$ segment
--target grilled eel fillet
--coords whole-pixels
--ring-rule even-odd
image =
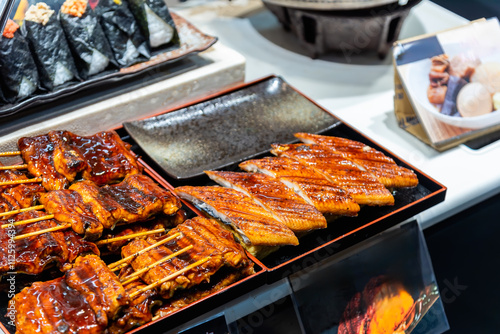
[[[110,320],[116,319],[122,307],[127,306],[130,302],[124,288],[117,277],[98,256],[93,255],[82,256],[77,258],[72,268],[67,271],[65,275],[65,280],[68,286],[79,292],[86,300],[96,315],[98,323],[107,325]]]
[[[95,215],[100,218],[106,228],[111,228],[118,222],[129,222],[143,221],[155,214],[162,212],[167,215],[173,215],[181,209],[181,201],[169,191],[160,187],[150,178],[142,174],[135,174],[125,177],[123,181],[117,184],[98,187],[90,181],[84,181],[73,184],[70,189],[78,192],[82,197],[84,202],[90,205]]]
[[[284,157],[267,157],[260,159],[248,160],[239,164],[240,169],[250,172],[259,172],[276,178],[283,183],[291,188],[307,202],[314,206],[319,212],[329,215],[335,215],[356,216],[360,209],[359,205],[357,204],[347,191],[335,185],[322,175],[306,165],[296,160]]]
[[[177,289],[186,289],[204,282],[210,281],[210,277],[214,274],[223,266],[227,266],[235,268],[249,267],[251,263],[240,246],[234,240],[232,234],[219,226],[217,222],[202,217],[197,217],[186,221],[170,231],[167,236],[180,232],[182,236],[137,256],[130,264],[135,272],[177,251],[190,245],[195,246],[184,253],[148,270],[140,277],[145,283],[150,284],[159,280],[205,257],[210,256],[210,260],[161,285],[158,292],[165,298],[170,298]],[[125,257],[133,254],[140,250],[157,242],[159,240],[152,238],[140,239],[134,240],[122,248],[122,256]]]
[[[86,163],[85,169],[82,174],[83,178],[94,182],[98,185],[102,185],[116,182],[128,175],[134,175],[142,172],[142,168],[138,163],[137,159],[130,150],[130,144],[123,142],[115,131],[103,131],[90,136],[81,136],[71,133],[72,147],[79,151]]]
[[[46,190],[39,184],[35,183],[30,183],[26,184],[22,184],[6,186],[0,186],[0,213],[29,207],[34,205],[38,199],[40,194]],[[0,170],[0,182],[24,180],[29,178],[22,172],[15,170]],[[0,166],[2,166],[1,162]]]
[[[173,215],[181,209],[181,201],[169,191],[162,188],[155,183],[147,176],[140,174],[135,174],[126,177],[121,183],[99,187],[90,181],[75,182],[68,190],[56,190],[43,194],[40,199],[47,212],[54,214],[56,220],[71,224],[76,233],[83,234],[89,239],[95,239],[101,236],[104,228],[111,229],[119,222],[125,222],[129,223],[148,220],[152,215],[162,212],[167,215]]]
[[[75,290],[68,286],[63,276],[56,279],[44,282],[35,282],[31,286],[24,289],[14,297],[16,309],[15,318],[16,316],[16,334],[29,334],[33,333],[42,334],[66,333],[69,334],[99,334],[104,333],[106,326],[97,322],[96,315],[90,306],[82,296]]]
[[[71,269],[64,276],[51,281],[43,282],[36,282],[30,287],[24,289],[14,297],[16,312],[16,333],[65,333],[92,334],[103,333],[110,322],[118,316],[120,310],[130,303],[123,287],[116,276],[107,268],[105,263],[98,256],[90,255],[83,257],[79,257]]]
[[[15,272],[35,275],[40,273],[48,266],[55,263],[62,269],[75,260],[79,255],[87,253],[93,253],[99,255],[99,251],[95,244],[84,240],[73,231],[69,229],[62,231],[48,232],[43,234],[22,239],[15,241],[15,254],[14,258],[9,258],[9,241],[13,235],[19,235],[37,231],[43,229],[54,227],[59,225],[55,220],[52,219],[14,227],[0,228],[0,275],[9,272]],[[0,224],[45,216],[45,213],[40,211],[31,211],[18,214],[14,217],[8,220],[0,221]]]
[[[375,206],[394,205],[394,198],[390,192],[371,174],[358,168],[352,161],[346,159],[341,155],[321,146],[312,144],[291,144],[287,145],[273,144],[271,151],[274,155],[288,157],[296,160],[307,165],[323,175],[336,185],[346,190],[358,204]]]
[[[121,334],[126,333],[135,328],[143,325],[151,321],[153,317],[153,309],[162,304],[159,295],[154,288],[141,293],[129,302],[131,303],[125,308],[123,310],[118,318],[109,324],[106,330],[106,334]],[[129,295],[141,289],[147,285],[142,282],[137,280],[124,285],[127,295]],[[121,278],[133,273],[133,269],[130,267],[126,267],[127,270],[123,270],[119,273]]]
[[[325,217],[311,205],[284,184],[272,177],[264,174],[250,173],[204,171],[213,180],[223,186],[235,189],[242,192],[253,199],[272,214],[275,219],[283,223],[295,233],[300,233],[322,228],[326,228],[327,224]]]
[[[306,144],[315,144],[324,146],[352,161],[361,168],[371,173],[383,184],[388,188],[414,187],[418,185],[418,178],[412,170],[397,165],[394,160],[388,157],[381,152],[370,147],[360,142],[338,137],[320,135],[305,133],[297,133],[294,135]]]
[[[224,223],[229,225],[235,230],[242,240],[247,246],[267,246],[298,245],[298,239],[290,229],[280,222],[249,197],[236,190],[215,186],[197,187],[185,186],[175,188],[175,192],[182,198],[188,200],[214,217],[219,219]]]
[[[71,228],[77,233],[84,236],[90,240],[94,240],[100,237],[103,231],[103,225],[93,213],[90,206],[84,202],[80,194],[74,191],[65,189],[63,190],[56,190],[45,193],[41,196],[40,201],[44,206],[47,213],[53,214],[55,219],[60,222],[71,224]]]
[[[69,138],[60,132],[51,131],[47,134],[31,137],[23,137],[18,140],[18,146],[30,174],[38,177],[42,177],[42,185],[48,190],[65,189],[69,184],[70,180],[74,179],[77,173],[83,170],[84,166],[82,159],[78,153],[67,145]]]
[[[164,304],[157,310],[155,314],[161,317],[165,317],[187,306],[192,303],[217,292],[248,275],[240,270],[231,270],[223,275],[221,278],[207,284],[205,284],[183,291],[164,301]]]
[[[136,158],[130,151],[130,146],[122,141],[114,131],[102,132],[87,137],[79,136],[67,131],[51,131],[47,134],[31,137],[24,137],[19,139],[18,146],[31,174],[42,178],[42,185],[48,190],[64,189],[80,175],[85,179],[90,180],[100,185],[116,182],[128,175],[139,174],[142,170]]]

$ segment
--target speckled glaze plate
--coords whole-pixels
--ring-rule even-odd
[[[141,149],[171,177],[177,179],[185,179],[202,175],[204,170],[218,169],[253,157],[268,151],[274,142],[286,143],[297,141],[293,134],[297,132],[320,133],[338,125],[340,121],[289,85],[280,77],[272,76],[243,85],[196,103],[153,117],[142,120],[124,123],[124,127]]]
[[[58,99],[76,94],[90,88],[101,87],[105,87],[111,83],[119,82],[126,78],[132,77],[146,72],[155,70],[157,67],[180,60],[203,51],[207,49],[217,42],[217,37],[204,34],[193,25],[182,17],[171,11],[171,15],[174,21],[179,34],[181,44],[176,46],[171,46],[164,49],[156,50],[151,58],[147,61],[117,70],[107,70],[88,79],[80,82],[73,81],[63,85],[51,92],[39,92],[28,98],[18,102],[11,104],[0,105],[0,117],[5,116],[9,116],[26,109],[38,105],[48,105],[51,103],[57,103]]]

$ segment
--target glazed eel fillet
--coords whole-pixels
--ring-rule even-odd
[[[141,275],[141,279],[149,285],[181,269],[206,257],[211,256],[208,261],[169,281],[165,282],[158,287],[158,293],[164,298],[171,298],[176,290],[187,289],[205,282],[209,282],[211,276],[224,266],[245,270],[249,274],[253,273],[253,266],[240,245],[236,243],[231,233],[223,228],[215,221],[200,217],[196,217],[186,221],[170,231],[166,237],[180,232],[181,236],[142,254],[133,259],[130,264],[134,270],[138,271],[159,260],[188,246],[194,246],[184,253],[152,268]],[[145,240],[139,239],[134,240],[122,248],[122,256],[126,257],[157,242],[153,237]]]
[[[34,183],[28,183],[26,184],[22,184],[6,186],[0,186],[0,213],[16,210],[33,206],[40,196],[45,190],[40,184]],[[29,179],[23,172],[15,170],[0,170],[0,182],[5,182],[23,180]],[[0,166],[2,166],[1,162]]]
[[[261,159],[248,160],[239,164],[240,168],[248,172],[259,172],[274,177],[292,189],[308,203],[312,205],[320,212],[327,215],[333,215],[356,216],[360,209],[359,205],[357,204],[347,191],[337,186],[321,174],[304,164],[296,160],[284,157],[266,157]]]
[[[19,139],[18,146],[23,159],[28,166],[28,170],[33,176],[42,177],[42,185],[48,190],[66,189],[68,185],[80,176],[84,179],[89,180],[99,185],[117,182],[128,175],[140,173],[143,169],[138,163],[137,158],[131,153],[129,144],[122,141],[115,131],[102,132],[89,136],[79,136],[67,131],[51,131],[47,134],[31,137],[24,137]]]
[[[191,186],[176,187],[175,191],[180,197],[192,203],[212,216],[219,219],[224,223],[232,227],[236,232],[236,234],[247,247],[256,246],[273,246],[294,245],[298,245],[298,239],[288,227],[274,218],[273,215],[264,209],[251,198],[236,190],[217,186],[195,187]]]
[[[9,241],[12,235],[18,235],[58,226],[61,224],[52,219],[24,225],[16,226],[12,228],[0,228],[0,276],[8,272],[15,272],[34,275],[39,274],[49,266],[53,264],[57,264],[62,269],[75,260],[79,255],[87,253],[100,254],[95,244],[84,240],[71,229],[60,231],[49,232],[15,241],[15,254],[14,259],[9,259]],[[7,220],[0,221],[1,224],[40,217],[46,214],[40,211],[27,211],[29,212],[19,213],[14,217]]]
[[[320,135],[305,133],[297,133],[294,135],[306,144],[315,144],[320,145],[332,150],[336,153],[352,161],[359,167],[371,173],[387,188],[391,188],[414,187],[418,185],[418,178],[412,170],[399,166],[395,162],[395,161],[381,152],[370,147],[360,142],[338,137]]]
[[[264,208],[270,212],[277,220],[283,223],[295,233],[300,233],[322,228],[326,228],[327,224],[325,217],[315,208],[298,195],[290,188],[276,179],[267,175],[259,173],[247,173],[206,171],[204,172],[213,180],[223,186],[237,190],[242,192],[253,199]]]
[[[77,258],[72,268],[68,270],[64,276],[47,282],[36,282],[31,286],[24,289],[14,297],[16,309],[16,333],[82,333],[86,334],[103,333],[110,322],[118,317],[121,310],[130,303],[129,299],[124,288],[115,274],[109,270],[104,262],[97,255],[89,255]]]
[[[278,144],[273,144],[271,152],[275,155],[295,159],[300,162],[307,165],[323,175],[329,180],[338,186],[346,190],[358,204],[375,206],[394,205],[394,198],[390,192],[371,174],[362,170],[355,164],[341,155],[321,146],[312,144],[290,144],[286,145]]]
[[[153,214],[162,213],[169,215],[173,215],[181,209],[181,201],[169,191],[161,187],[148,177],[142,174],[134,174],[126,177],[121,183],[99,187],[91,181],[84,181],[75,183],[68,189],[50,191],[41,196],[40,201],[45,207],[46,211],[54,216],[57,221],[71,224],[74,231],[80,234],[84,234],[88,239],[95,239],[101,236],[104,229],[111,229],[119,222],[129,223],[148,220]]]

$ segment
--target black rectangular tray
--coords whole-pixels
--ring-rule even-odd
[[[266,284],[266,272],[264,267],[254,258],[250,256],[250,260],[254,261],[254,269],[255,273],[242,279],[237,281],[226,287],[186,306],[165,317],[150,322],[140,327],[134,329],[127,333],[157,333],[172,329],[192,319],[201,314],[203,314],[261,286]],[[15,333],[15,327],[8,325],[10,319],[6,317],[9,299],[5,290],[0,295],[0,330],[7,334]],[[142,160],[139,161],[144,168],[144,172],[162,186],[167,189],[171,190],[172,186],[165,181],[157,172]],[[32,281],[46,281],[64,275],[57,271],[50,271],[33,277]],[[198,214],[183,202],[182,208],[186,213],[186,217],[190,219]],[[108,255],[105,260],[108,263],[119,260],[119,257]],[[25,283],[30,279],[26,274],[21,277],[16,275],[18,280]]]
[[[267,270],[267,282],[271,283],[329,257],[342,250],[352,246],[410,218],[423,211],[445,200],[446,187],[403,160],[358,131],[292,87],[291,88],[332,117],[333,121],[330,127],[319,133],[347,138],[362,142],[382,152],[395,160],[398,165],[412,169],[417,175],[420,183],[416,188],[401,189],[394,192],[395,205],[386,207],[363,207],[357,217],[342,217],[328,224],[326,229],[318,230],[300,238],[298,246],[285,246],[261,260],[256,260]],[[184,185],[201,186],[216,184],[205,175],[184,179],[179,179],[171,175],[151,159],[138,145],[134,145],[133,150],[138,154],[168,182],[172,188]],[[214,101],[224,101],[224,97],[233,98],[235,92],[245,95],[245,91],[250,90],[258,94],[254,89],[260,85],[267,88],[269,82],[277,81],[278,76],[270,76],[249,83],[243,84],[174,110],[165,112],[175,112],[195,104],[208,105]],[[226,164],[219,170],[240,171],[238,164],[242,159],[238,159],[231,164]],[[257,158],[271,155],[268,151],[249,154],[249,157]],[[204,214],[189,203],[185,203],[200,215]],[[271,138],[268,144],[276,142]],[[213,104],[214,108],[222,104]]]

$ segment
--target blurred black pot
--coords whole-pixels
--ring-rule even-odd
[[[338,51],[348,57],[370,51],[375,51],[380,58],[385,58],[392,46],[393,42],[397,40],[404,20],[408,15],[411,8],[422,0],[397,1],[393,0],[345,0],[317,1],[311,0],[307,1],[281,0],[262,0],[265,5],[278,19],[284,28],[292,32],[306,49],[312,58]]]

